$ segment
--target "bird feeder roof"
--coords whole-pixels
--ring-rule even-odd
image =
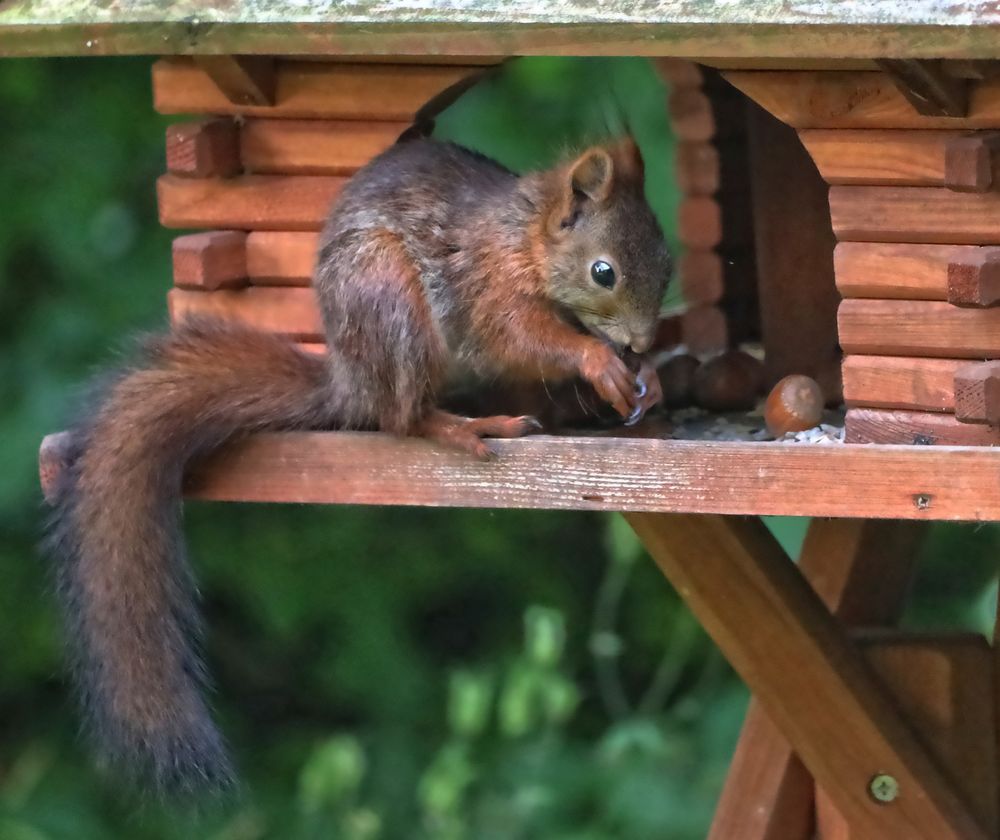
[[[0,0],[0,56],[195,54],[500,56],[524,54],[575,55],[670,55],[683,57],[860,58],[992,58],[1000,56],[1000,6],[993,0],[617,0],[352,0],[174,0]]]

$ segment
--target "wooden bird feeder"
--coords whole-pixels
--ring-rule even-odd
[[[678,271],[689,308],[665,329],[701,352],[724,348],[752,335],[762,338],[769,382],[793,372],[828,378],[842,367],[847,443],[831,446],[762,442],[705,442],[616,437],[539,437],[497,442],[498,461],[483,464],[423,442],[361,433],[264,433],[227,448],[190,476],[189,496],[211,500],[604,510],[622,512],[755,695],[710,835],[713,840],[979,840],[998,837],[997,659],[987,640],[974,636],[915,637],[893,630],[911,572],[922,520],[1000,521],[1000,342],[1000,8],[986,0],[889,2],[634,2],[630,0],[287,3],[126,0],[113,4],[16,0],[0,4],[0,56],[154,54],[154,104],[159,113],[197,116],[167,130],[167,171],[157,185],[162,224],[203,231],[174,240],[173,321],[198,312],[239,319],[321,351],[322,332],[310,283],[317,228],[347,176],[395,139],[419,106],[476,70],[513,54],[652,56],[672,88],[667,105],[679,140],[680,234],[688,247]],[[765,514],[815,517],[796,568],[756,517]],[[55,436],[42,449],[43,480],[61,467],[64,450]]]

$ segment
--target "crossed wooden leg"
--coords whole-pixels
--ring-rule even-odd
[[[933,754],[899,711],[912,711],[890,694],[890,689],[921,657],[907,655],[905,643],[881,659],[895,660],[896,680],[879,678],[868,659],[881,669],[885,663],[860,651],[828,608],[835,607],[846,620],[885,623],[895,616],[909,571],[907,559],[838,564],[835,558],[874,552],[881,539],[873,525],[819,524],[809,536],[803,560],[815,555],[814,590],[759,520],[720,516],[633,513],[626,516],[667,578],[671,581],[755,695],[767,718],[757,711],[752,720],[771,720],[791,748],[767,731],[767,723],[753,725],[757,748],[766,750],[766,765],[758,772],[749,807],[730,812],[745,823],[716,824],[714,837],[799,840],[811,831],[809,784],[790,755],[792,749],[830,801],[823,814],[841,837],[862,840],[983,840],[995,829],[996,803],[971,794],[944,756]],[[949,680],[958,672],[950,666],[963,657],[970,663],[958,669],[965,675],[984,670],[987,688],[994,674],[989,650],[965,646],[957,657],[922,658],[924,668],[937,661],[948,666],[935,669],[939,679]],[[982,733],[988,774],[995,786],[992,690],[978,702],[990,715],[977,718],[989,730]],[[785,826],[759,815],[776,807],[783,810]],[[748,745],[744,750],[743,764],[755,762]]]

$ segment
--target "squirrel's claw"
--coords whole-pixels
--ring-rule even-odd
[[[645,412],[643,405],[637,405],[632,412],[624,422],[624,426],[633,426],[641,420]],[[639,395],[640,397],[644,396],[644,393]],[[642,390],[645,391],[645,386]]]

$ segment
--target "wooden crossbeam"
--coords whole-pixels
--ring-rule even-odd
[[[176,288],[168,292],[168,304],[172,323],[177,324],[192,316],[208,316],[242,323],[257,329],[282,335],[305,342],[322,342],[325,337],[318,305],[313,288],[284,288],[252,287],[238,290],[220,290],[209,293]]]
[[[191,497],[230,501],[603,510],[623,510],[939,520],[1000,520],[1000,451],[983,447],[961,449],[923,446],[815,446],[800,444],[696,442],[612,437],[532,437],[514,441],[490,441],[499,458],[486,465],[420,440],[397,439],[374,433],[316,433],[259,434],[230,446],[194,471],[187,489]]]
[[[965,80],[946,74],[942,60],[907,59],[878,59],[876,63],[889,77],[918,113],[924,116],[939,116],[957,118],[966,116],[968,111],[968,86]]]
[[[275,104],[276,81],[275,59],[269,56],[203,55],[198,55],[193,58],[196,65],[207,74],[217,88],[229,102],[238,107],[249,106],[271,106]]]
[[[802,129],[820,128],[841,129],[985,129],[1000,128],[1000,79],[990,79],[976,84],[971,91],[968,113],[965,117],[929,116],[918,113],[885,72],[796,71],[724,71],[723,76],[736,87],[786,124]]]
[[[808,768],[859,836],[895,840],[986,840],[987,835],[902,720],[891,701],[833,617],[759,519],[632,513],[625,515],[650,554],[757,697]],[[874,778],[881,774],[891,775],[905,793],[886,805],[876,801],[868,790]]]
[[[991,425],[963,423],[956,419],[955,415],[928,412],[866,408],[852,408],[847,411],[845,423],[845,434],[847,443],[876,444],[909,444],[925,446],[962,447],[995,447],[1000,445],[1000,427]]]
[[[990,262],[1000,263],[1000,248],[989,246],[959,245],[840,242],[833,251],[837,289],[843,297],[915,300],[949,300],[953,284],[951,266],[959,264],[984,265]]]
[[[865,658],[893,698],[895,704],[941,770],[960,792],[971,812],[990,837],[997,837],[997,773],[994,712],[992,698],[995,680],[993,654],[986,639],[976,634],[930,635],[881,630],[860,632],[854,636]],[[869,835],[853,826],[832,804],[826,791],[817,790],[817,839],[822,840],[868,840]],[[908,834],[900,833],[892,837],[909,838]]]
[[[981,309],[961,308],[944,302],[920,301],[847,299],[842,302],[838,310],[838,320],[840,343],[845,353],[876,355],[985,359],[1000,357],[1000,308]]]
[[[842,364],[844,399],[849,407],[873,407],[921,411],[955,412],[955,396],[954,379],[957,371],[968,364],[968,360],[954,359],[925,359],[909,357],[846,355]]]
[[[153,66],[154,103],[158,112],[166,114],[236,114],[277,118],[409,121],[423,104],[470,73],[482,69],[459,66],[431,66],[416,64],[357,64],[279,60],[275,69],[274,104],[233,103],[220,89],[206,71],[189,58],[171,58],[158,61]]]
[[[925,531],[919,523],[892,521],[814,519],[810,525],[799,559],[800,571],[827,607],[845,626],[892,625],[898,620],[915,563],[916,548]],[[813,780],[758,701],[752,699],[707,840],[812,840]]]
[[[314,232],[254,231],[247,236],[246,249],[247,271],[250,283],[261,285],[306,285],[310,283],[318,247],[318,237]]]
[[[249,172],[263,174],[352,174],[372,158],[392,145],[407,126],[406,122],[343,120],[247,119],[240,131],[240,151],[243,167]]]
[[[836,186],[830,188],[829,203],[833,228],[840,241],[928,243],[989,245],[1000,244],[1000,192],[962,193],[942,187]]]
[[[250,230],[316,231],[321,228],[332,203],[347,179],[340,176],[264,175],[247,175],[225,179],[184,178],[167,174],[157,180],[158,205],[161,225],[177,228],[224,228]]]

